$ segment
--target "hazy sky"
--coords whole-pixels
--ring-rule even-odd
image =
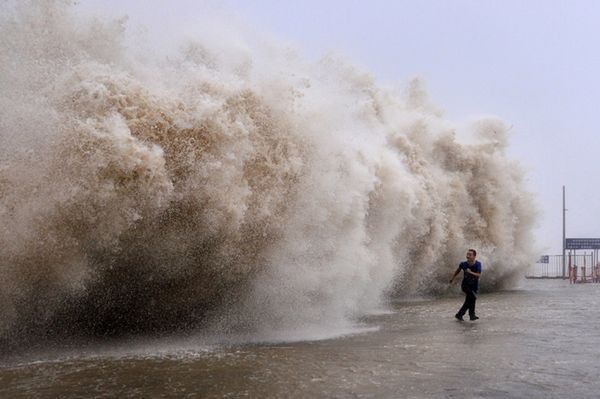
[[[208,9],[226,15],[297,49],[309,59],[316,59],[330,51],[339,53],[373,75],[382,84],[399,84],[414,76],[423,76],[433,101],[446,111],[448,119],[459,122],[481,114],[497,115],[513,126],[509,154],[520,161],[527,170],[530,190],[536,194],[542,214],[536,236],[543,253],[557,254],[561,252],[562,228],[562,185],[567,185],[567,237],[600,237],[600,125],[600,1],[462,1],[458,0],[368,1],[318,1],[232,0],[204,2],[198,1],[152,1],[80,0],[82,9],[98,8],[113,15],[129,15],[131,25],[144,24],[159,31],[160,26],[190,26],[202,20]]]

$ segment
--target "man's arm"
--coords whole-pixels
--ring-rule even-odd
[[[449,282],[451,284],[456,276],[460,273],[461,269],[462,270],[460,266],[456,269],[456,270],[452,277],[451,278]]]
[[[481,276],[481,272],[477,273],[479,272],[474,272],[471,270],[470,269],[466,269],[466,273],[468,273],[479,278]]]
[[[478,278],[481,276],[481,264],[478,262],[477,262],[473,265],[472,269],[473,269],[472,271],[471,268],[467,268],[466,271],[468,273]]]

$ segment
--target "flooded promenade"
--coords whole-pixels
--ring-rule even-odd
[[[527,280],[520,289],[481,295],[477,306],[482,320],[475,322],[458,322],[452,318],[463,297],[395,303],[392,312],[363,319],[364,332],[324,340],[274,343],[218,344],[215,337],[167,338],[143,342],[139,340],[95,347],[61,349],[40,357],[4,364],[0,370],[0,397],[15,398],[144,397],[237,398],[243,397],[296,398],[326,397],[333,398],[559,398],[563,397],[596,398],[599,387],[600,348],[597,339],[600,328],[600,286],[593,284],[569,285],[567,281]]]

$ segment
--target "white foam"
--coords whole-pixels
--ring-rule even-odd
[[[33,326],[80,323],[93,332],[153,329],[207,321],[226,330],[263,331],[262,340],[288,340],[329,337],[330,326],[344,326],[378,306],[387,294],[440,293],[467,248],[477,248],[484,265],[483,289],[503,286],[518,278],[531,258],[531,231],[536,214],[519,165],[505,156],[508,126],[497,118],[485,117],[465,127],[445,119],[439,107],[432,105],[420,80],[409,83],[406,95],[380,88],[372,77],[338,57],[329,56],[314,65],[258,36],[223,33],[216,42],[201,36],[188,38],[182,50],[164,58],[128,48],[124,20],[86,20],[62,2],[47,2],[17,4],[0,17],[0,254],[0,331],[12,332]],[[222,31],[236,32],[235,24]]]

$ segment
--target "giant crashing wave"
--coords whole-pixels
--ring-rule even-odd
[[[35,336],[103,335],[196,329],[215,324],[226,331],[302,329],[307,326],[339,326],[380,307],[388,297],[447,292],[446,282],[468,247],[477,248],[485,268],[483,290],[501,289],[513,283],[531,259],[531,236],[536,213],[519,164],[505,156],[508,126],[498,118],[481,118],[465,127],[457,127],[430,103],[419,79],[411,81],[403,94],[378,86],[370,76],[333,55],[311,64],[291,51],[248,39],[243,46],[194,38],[169,57],[152,57],[128,47],[125,21],[84,17],[61,1],[27,2],[4,5],[0,23],[0,219],[0,334],[4,343]]]

